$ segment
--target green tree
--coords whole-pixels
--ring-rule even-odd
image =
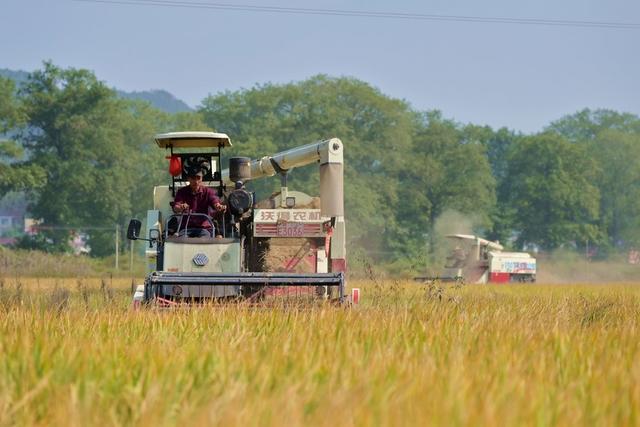
[[[510,194],[510,204],[515,212],[515,226],[519,233],[518,243],[536,243],[547,249],[553,249],[569,242],[583,243],[587,241],[597,242],[602,240],[602,235],[598,226],[600,192],[595,184],[600,172],[596,163],[588,154],[585,148],[571,143],[557,133],[547,132],[542,134],[526,137],[514,144],[509,154],[506,191]]]
[[[317,76],[305,81],[283,85],[265,85],[246,90],[224,93],[206,98],[202,103],[201,113],[209,126],[230,136],[235,146],[226,154],[243,155],[255,158],[331,137],[340,137],[346,145],[345,196],[349,242],[365,247],[371,252],[383,252],[389,250],[389,244],[397,238],[398,227],[395,215],[399,201],[397,189],[397,172],[403,163],[410,143],[414,118],[406,103],[386,97],[366,83],[354,79]],[[290,175],[290,187],[314,195],[318,189],[318,168],[307,167],[294,170]],[[261,198],[279,189],[278,179],[257,181],[251,184]]]
[[[600,227],[607,237],[605,243],[613,247],[626,247],[640,244],[640,167],[640,118],[635,115],[607,110],[584,110],[565,117],[551,124],[550,128],[558,131],[574,143],[584,147],[597,164],[602,172],[596,182],[601,194],[600,209]]]
[[[496,203],[490,214],[492,225],[486,236],[492,240],[498,240],[507,244],[512,236],[514,231],[515,212],[510,203],[507,174],[509,164],[508,155],[513,144],[524,136],[520,133],[504,128],[494,130],[488,126],[467,125],[463,128],[464,140],[480,143],[485,147],[487,156],[495,182]]]
[[[46,175],[43,168],[38,165],[31,162],[25,161],[24,149],[20,145],[13,141],[5,140],[7,141],[0,141],[0,198],[11,191],[29,191],[40,188],[44,185],[46,179]]]
[[[142,101],[127,101],[128,113],[122,121],[124,145],[133,185],[125,195],[127,196],[131,207],[131,215],[142,218],[146,217],[146,210],[151,209],[153,202],[153,190],[154,186],[168,183],[169,178],[165,151],[158,148],[153,139],[154,134],[186,129],[175,124],[175,116],[161,111]]]
[[[206,124],[202,113],[198,111],[193,112],[181,112],[173,114],[168,120],[173,131],[216,131]]]
[[[610,244],[614,246],[635,246],[640,244],[640,133],[635,134],[614,130],[606,130],[598,133],[593,144],[593,154],[603,172],[597,182],[601,194],[600,213],[600,222],[602,229],[606,232]]]
[[[437,243],[433,228],[438,220],[446,211],[456,211],[478,227],[487,229],[491,224],[490,214],[495,205],[495,183],[486,154],[486,149],[479,141],[469,138],[469,133],[452,121],[443,119],[440,112],[433,111],[419,116],[415,134],[412,139],[412,147],[405,159],[400,176],[400,191],[402,203],[398,205],[397,215],[406,235],[398,241],[398,251],[402,250],[402,246],[423,250],[425,233],[429,235],[432,248]]]
[[[626,133],[640,134],[640,121],[637,115],[626,113],[620,113],[615,111],[604,109],[593,110],[585,109],[574,114],[566,116],[558,120],[551,123],[548,130],[557,132],[573,142],[579,142],[592,141],[602,130],[617,130]]]
[[[10,191],[24,191],[41,186],[45,177],[42,168],[37,165],[25,162],[17,164],[25,159],[24,147],[12,140],[3,140],[0,136],[0,198]],[[12,137],[16,130],[24,121],[24,115],[19,105],[13,81],[0,77],[0,132]]]
[[[20,92],[28,126],[21,135],[21,142],[30,151],[29,163],[43,166],[46,174],[46,181],[42,187],[36,190],[36,197],[30,208],[34,216],[43,220],[45,225],[81,228],[85,226],[110,228],[123,223],[132,210],[130,195],[136,185],[136,172],[143,169],[145,165],[136,165],[136,159],[126,145],[126,125],[130,116],[126,102],[118,99],[114,92],[87,70],[61,69],[50,63],[45,63],[43,69],[32,73]],[[88,230],[93,255],[100,256],[113,252],[112,231]],[[68,232],[58,231],[47,236],[57,244],[68,239]]]
[[[24,118],[17,101],[15,84],[12,80],[0,77],[0,133],[4,133],[13,129],[21,123],[22,123]]]

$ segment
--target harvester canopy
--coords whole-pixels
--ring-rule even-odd
[[[155,141],[160,148],[214,148],[231,147],[231,142],[229,137],[225,133],[205,132],[171,132],[169,133],[159,134],[155,136]]]
[[[501,251],[505,248],[498,243],[481,238],[474,235],[458,234],[450,234],[445,236],[446,237],[452,239],[459,239],[457,240],[472,242],[479,246],[483,246],[492,249]]]

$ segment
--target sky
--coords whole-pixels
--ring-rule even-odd
[[[61,67],[88,68],[109,85],[125,91],[165,89],[195,108],[207,95],[253,87],[257,84],[297,82],[318,74],[353,77],[369,83],[386,95],[407,101],[417,111],[440,109],[445,117],[461,122],[509,128],[527,133],[538,132],[552,121],[585,108],[607,108],[640,115],[640,29],[623,29],[457,22],[255,12],[152,5],[103,3],[68,0],[0,0],[0,68],[30,71],[40,68],[46,59]],[[271,0],[220,0],[220,4],[331,9],[404,13],[633,23],[640,24],[640,3],[636,0],[445,0],[345,1]],[[187,2],[215,3],[215,0],[183,0]]]

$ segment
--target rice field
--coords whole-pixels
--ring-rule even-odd
[[[172,311],[130,311],[130,279],[12,279],[0,280],[0,425],[241,425],[246,426],[293,425],[640,425],[640,285],[597,285],[427,286],[397,281],[349,282],[364,289],[359,308],[314,307],[269,309],[231,305]]]

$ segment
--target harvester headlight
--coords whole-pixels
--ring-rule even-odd
[[[286,197],[285,202],[285,204],[287,208],[291,208],[295,207],[295,201],[296,203],[295,197]]]

